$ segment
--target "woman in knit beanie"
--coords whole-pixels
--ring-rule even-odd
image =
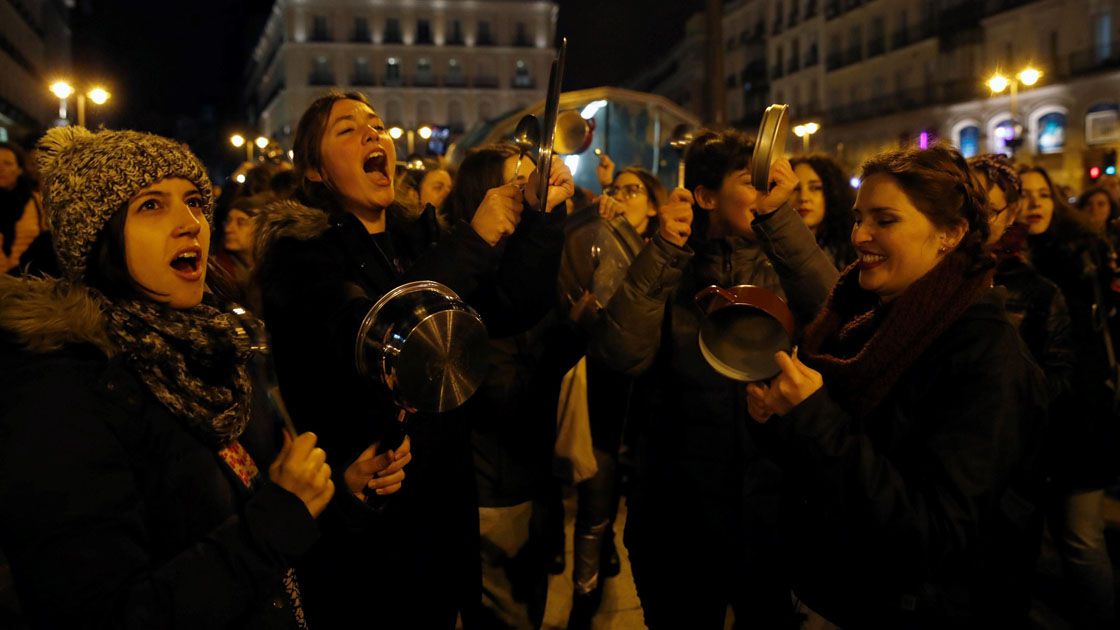
[[[254,462],[270,456],[268,430],[252,431],[249,344],[237,318],[204,302],[212,204],[210,182],[201,163],[181,144],[153,135],[129,131],[91,131],[75,127],[51,129],[38,144],[45,206],[63,279],[0,279],[0,542],[9,557],[17,591],[31,623],[37,627],[116,627],[305,628],[298,582],[290,565],[318,538],[316,519],[334,495],[330,470],[313,434],[285,435],[283,447],[266,472]]]

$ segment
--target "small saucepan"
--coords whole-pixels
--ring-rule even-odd
[[[448,287],[433,281],[418,281],[404,284],[386,293],[368,312],[360,327],[355,344],[355,361],[359,373],[387,387],[400,407],[410,412],[440,413],[456,408],[468,399],[482,383],[488,368],[489,336],[479,315]]]
[[[782,298],[770,290],[755,285],[742,285],[726,288],[713,285],[699,291],[694,299],[705,315],[700,325],[699,344],[703,358],[721,375],[741,382],[753,382],[767,380],[777,375],[781,370],[773,357],[777,351],[791,352],[794,326],[792,313]]]

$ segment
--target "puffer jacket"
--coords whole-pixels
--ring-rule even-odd
[[[146,390],[108,341],[99,309],[86,292],[52,280],[21,281],[0,274],[0,514],[0,541],[10,561],[16,590],[34,628],[296,628],[295,619],[282,580],[286,571],[318,538],[318,527],[299,498],[267,480],[249,491],[206,441],[174,416]],[[240,439],[264,476],[275,454],[256,416]]]

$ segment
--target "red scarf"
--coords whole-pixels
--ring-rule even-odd
[[[843,408],[856,417],[864,417],[876,409],[911,364],[952,324],[992,286],[993,269],[970,273],[970,262],[964,254],[953,252],[890,303],[882,304],[875,294],[859,287],[857,265],[853,265],[843,272],[822,310],[806,331],[800,354],[809,366],[821,372],[831,394]]]

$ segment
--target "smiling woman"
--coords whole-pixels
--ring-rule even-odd
[[[860,263],[842,273],[794,354],[777,353],[782,372],[770,382],[748,385],[748,403],[769,451],[788,476],[781,516],[795,593],[815,611],[843,627],[979,627],[1024,625],[1030,602],[1029,584],[1041,531],[1038,506],[1041,476],[1035,468],[1045,403],[1045,387],[1004,309],[1002,294],[992,291],[993,261],[986,251],[990,212],[984,192],[957,150],[939,146],[883,153],[864,164],[852,238]],[[795,269],[784,263],[818,247],[797,233],[772,238],[777,245],[767,249],[793,301],[807,282],[791,282]]]

